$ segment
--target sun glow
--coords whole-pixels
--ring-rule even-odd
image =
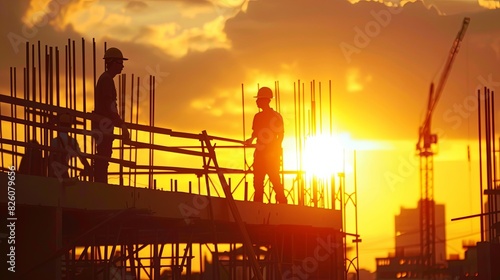
[[[350,138],[348,134],[335,135],[337,136],[327,135],[317,135],[308,137],[305,142],[305,147],[303,153],[303,169],[306,173],[306,176],[314,176],[322,178],[328,178],[340,172],[345,172],[345,163],[344,159],[346,150],[349,146]]]

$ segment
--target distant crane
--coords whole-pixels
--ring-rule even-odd
[[[432,116],[443,90],[456,55],[458,53],[460,44],[464,36],[471,18],[465,17],[460,30],[454,41],[447,60],[437,85],[436,90],[434,90],[434,83],[431,83],[426,115],[423,123],[419,129],[419,138],[416,147],[417,152],[420,158],[420,220],[420,250],[423,261],[424,270],[422,275],[426,279],[434,279],[434,274],[433,270],[436,266],[435,251],[435,215],[434,192],[434,178],[433,157],[435,153],[433,148],[433,144],[437,144],[437,135],[431,133],[431,124]]]

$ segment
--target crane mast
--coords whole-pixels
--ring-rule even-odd
[[[424,279],[434,279],[436,265],[435,248],[435,235],[436,231],[435,220],[434,185],[434,164],[433,159],[434,153],[434,147],[438,139],[437,135],[431,133],[431,125],[432,115],[446,83],[449,74],[454,60],[471,19],[467,17],[463,19],[462,25],[453,43],[445,65],[435,90],[434,89],[434,83],[431,83],[425,118],[423,123],[419,129],[419,138],[416,146],[417,152],[420,158],[420,217],[419,221],[420,227],[420,251],[423,262],[423,270],[422,275]]]

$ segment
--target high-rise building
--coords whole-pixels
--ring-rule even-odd
[[[421,248],[420,244],[421,240],[420,236],[421,232],[420,227],[420,210],[421,204],[420,201],[417,208],[405,208],[401,207],[400,214],[395,216],[395,254],[385,258],[376,258],[377,267],[376,278],[378,280],[404,278],[423,279],[423,271],[429,269],[425,264],[420,252]],[[434,205],[435,221],[435,261],[436,267],[432,268],[432,272],[436,277],[433,279],[440,279],[446,263],[445,207],[441,204]]]
[[[420,256],[420,227],[419,223],[420,219],[420,201],[417,208],[405,208],[401,207],[400,214],[395,216],[395,248],[396,256],[404,257],[409,256]],[[434,208],[435,212],[435,259],[435,263],[439,265],[446,263],[446,242],[445,221],[445,206],[442,204],[436,204]]]

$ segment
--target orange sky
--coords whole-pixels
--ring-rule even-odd
[[[275,81],[280,81],[281,109],[286,124],[288,118],[287,136],[293,138],[293,83],[302,80],[307,90],[312,79],[322,82],[323,94],[327,93],[328,80],[332,80],[334,127],[335,134],[347,133],[355,143],[372,143],[369,148],[358,147],[359,224],[363,240],[360,261],[362,267],[374,269],[374,257],[384,257],[394,246],[394,217],[401,207],[415,207],[419,194],[417,159],[414,155],[418,129],[423,116],[430,82],[436,81],[464,16],[471,16],[471,22],[434,117],[434,131],[440,132],[439,153],[435,159],[435,197],[437,202],[446,204],[446,219],[478,213],[477,112],[473,102],[475,88],[486,85],[494,89],[500,86],[500,8],[498,1],[429,1],[408,3],[402,7],[390,7],[377,2],[324,0],[320,1],[290,0],[148,1],[24,0],[1,4],[0,14],[2,21],[0,47],[0,93],[9,94],[9,66],[22,68],[24,59],[23,39],[63,48],[68,38],[79,41],[83,37],[88,43],[95,37],[101,56],[103,43],[119,47],[130,60],[125,63],[125,73],[145,77],[153,73],[157,78],[157,125],[181,131],[198,133],[203,130],[224,137],[242,139],[241,83],[245,85],[246,136],[250,133],[250,120],[256,109],[253,97],[257,84],[273,86]],[[477,233],[479,229],[475,221],[449,223],[447,233],[451,241],[447,253],[461,253],[461,237]],[[467,162],[467,145],[471,145],[472,163]],[[144,113],[140,121],[148,120]]]

